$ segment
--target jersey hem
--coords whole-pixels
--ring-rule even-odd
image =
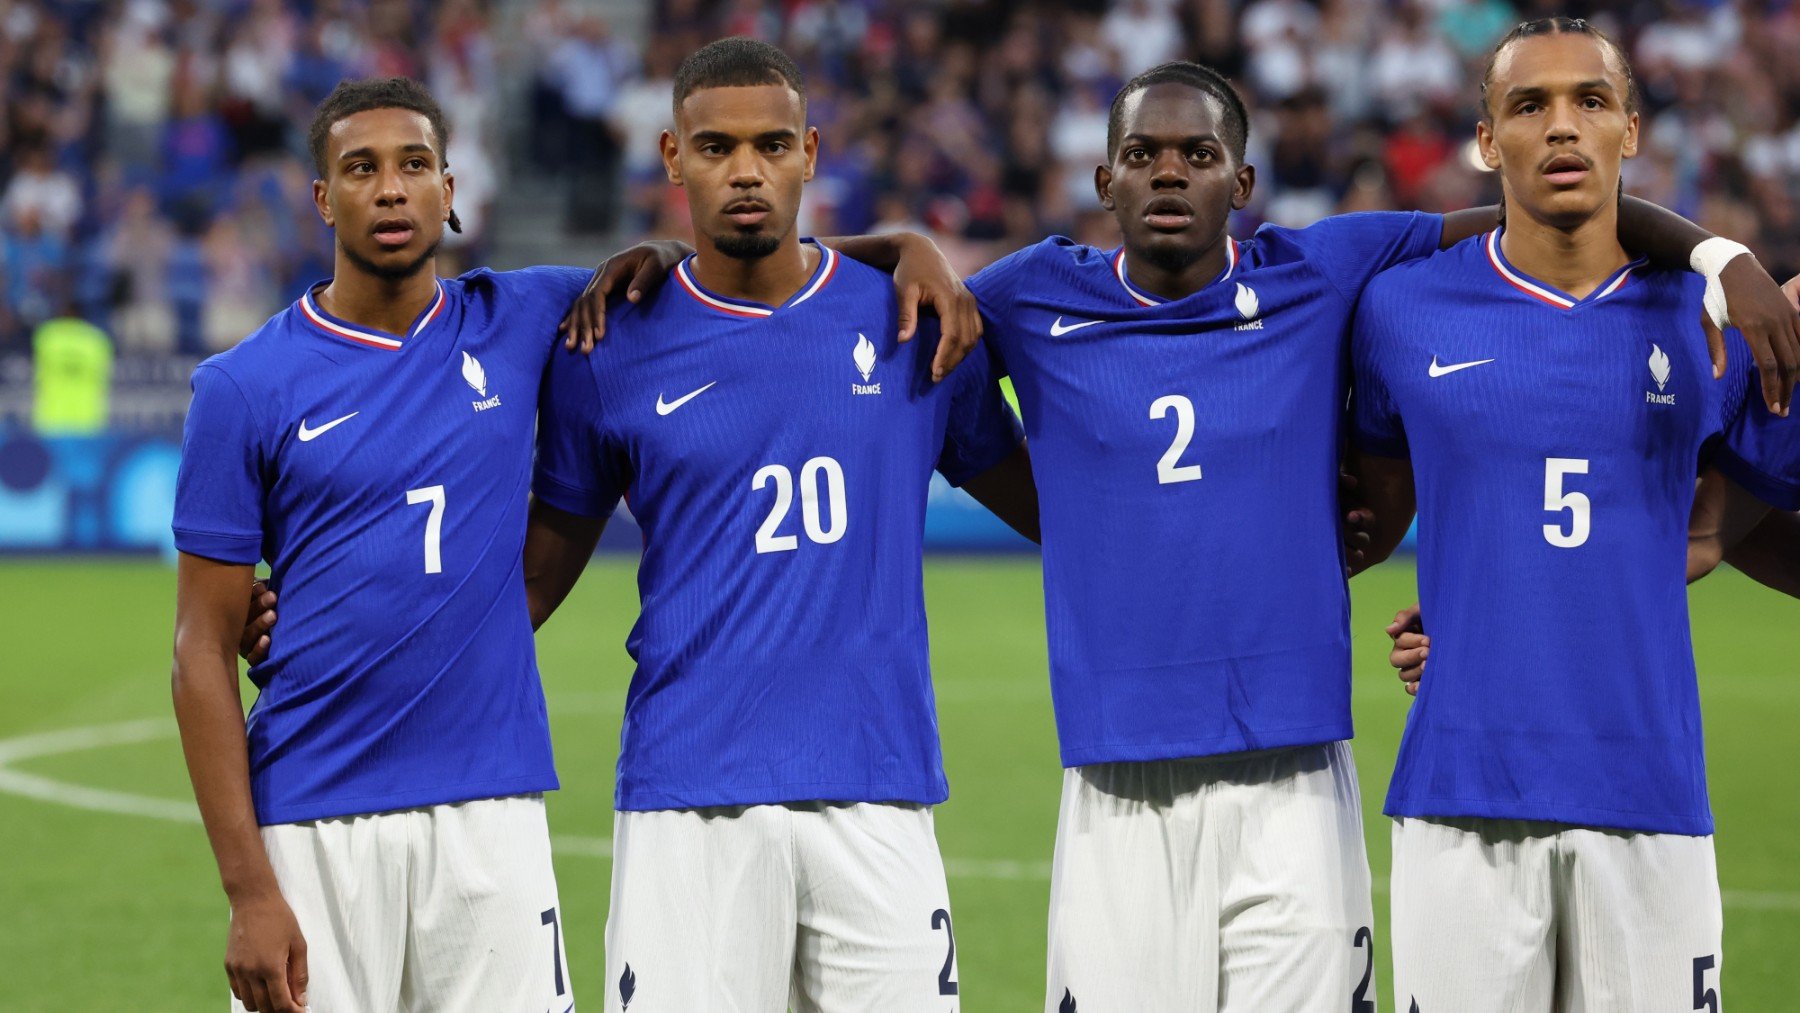
[[[267,807],[256,805],[258,825],[265,826],[379,814],[394,811],[505,797],[527,793],[555,791],[560,787],[558,777],[553,771],[512,778],[368,796],[331,799]]]
[[[1475,818],[1542,821],[1584,827],[1700,837],[1714,835],[1714,822],[1710,815],[1699,817],[1578,806],[1557,807],[1531,802],[1507,802],[1477,799],[1427,798],[1397,800],[1390,798],[1382,811],[1386,816],[1424,819],[1443,818]]]
[[[1728,447],[1720,447],[1713,463],[1731,479],[1769,505],[1788,511],[1800,510],[1800,483],[1786,481],[1768,474],[1745,460]]]
[[[755,788],[638,789],[617,791],[614,809],[621,811],[651,811],[811,802],[942,804],[948,797],[947,784],[939,781],[932,783],[908,782],[870,784],[865,783],[825,782]]]
[[[262,535],[236,535],[198,531],[191,529],[173,528],[175,546],[178,551],[232,564],[255,564],[262,559]]]
[[[556,509],[569,513],[592,518],[605,518],[611,515],[611,504],[599,503],[600,495],[563,482],[540,470],[533,476],[532,491],[538,500]]]
[[[1061,753],[1062,765],[1067,768],[1103,763],[1132,762],[1179,759],[1323,744],[1352,739],[1353,727],[1349,720],[1320,725],[1313,725],[1254,735],[1240,733],[1209,739],[1149,744],[1106,744],[1062,749]]]

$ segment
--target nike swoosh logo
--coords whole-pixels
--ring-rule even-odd
[[[308,429],[305,419],[300,423],[297,434],[300,442],[308,442],[355,416],[361,412],[353,412],[326,423],[316,428]]]
[[[1102,322],[1097,320],[1093,320],[1070,324],[1065,326],[1060,315],[1050,328],[1051,337],[1059,337],[1073,331]]]
[[[1428,370],[1430,377],[1437,378],[1457,371],[1492,362],[1497,360],[1491,358],[1460,363],[1450,365],[1440,366],[1435,355]]]
[[[661,394],[659,394],[656,406],[658,416],[666,416],[692,399],[715,385],[719,381],[713,381],[671,402],[665,402]]]

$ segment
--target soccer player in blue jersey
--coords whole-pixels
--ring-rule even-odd
[[[320,106],[311,131],[317,211],[336,234],[335,273],[238,345],[196,369],[173,518],[179,562],[173,691],[188,767],[233,913],[225,964],[235,999],[245,1009],[564,1009],[572,1005],[542,793],[558,787],[520,569],[537,395],[557,322],[588,280],[589,271],[546,269],[439,280],[433,268],[444,224],[456,227],[441,110],[417,83],[399,79],[344,83]],[[236,659],[245,596],[257,561],[268,560],[285,615],[283,632],[251,675],[260,692],[247,719],[239,704]]]
[[[1408,721],[1385,810],[1395,818],[1392,906],[1397,998],[1403,1008],[1431,1011],[1718,1008],[1721,918],[1684,583],[1696,470],[1726,440],[1718,462],[1741,475],[1783,467],[1766,446],[1730,436],[1753,393],[1739,345],[1722,384],[1712,382],[1707,339],[1696,322],[1705,287],[1696,276],[1651,270],[1618,243],[1620,162],[1636,153],[1638,125],[1631,72],[1622,51],[1584,22],[1558,18],[1523,24],[1497,46],[1482,88],[1481,154],[1504,179],[1503,227],[1378,277],[1365,291],[1354,322],[1354,438],[1367,456],[1360,472],[1377,519],[1376,556],[1395,543],[1418,505],[1420,598],[1436,633],[1436,658]]]
[[[1133,79],[1115,101],[1109,163],[1096,172],[1100,199],[1120,220],[1125,246],[1105,252],[1054,239],[1007,258],[971,280],[994,352],[1017,383],[1041,501],[1052,684],[1067,774],[1053,876],[1047,1008],[1342,1010],[1374,1007],[1369,889],[1349,738],[1347,606],[1338,536],[1336,483],[1348,321],[1358,293],[1375,271],[1481,231],[1494,214],[1343,216],[1304,230],[1267,229],[1240,245],[1224,231],[1230,211],[1249,200],[1255,172],[1242,161],[1248,120],[1225,79],[1194,64],[1170,64]],[[1780,343],[1795,333],[1774,285],[1748,261],[1731,265],[1734,311],[1761,319]],[[1696,237],[1632,203],[1637,241],[1686,256]],[[843,241],[845,251],[880,248],[878,237]],[[623,261],[610,274],[621,281],[635,268]]]
[[[626,646],[638,666],[628,693],[618,770],[611,907],[605,936],[609,1011],[956,1010],[959,1006],[954,929],[931,809],[946,798],[930,680],[921,573],[925,505],[934,468],[1032,537],[1036,510],[1022,440],[979,347],[943,384],[933,382],[931,342],[900,345],[893,285],[884,273],[798,236],[794,220],[818,150],[799,70],[777,48],[748,39],[724,39],[694,52],[675,74],[675,127],[660,140],[668,178],[686,191],[698,247],[655,295],[614,312],[607,340],[588,358],[569,352],[553,358],[542,404],[532,526],[525,550],[534,619],[541,622],[576,582],[615,503],[625,495],[645,537],[638,578],[643,610]]]

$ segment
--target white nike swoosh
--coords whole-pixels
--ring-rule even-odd
[[[1434,355],[1428,371],[1430,377],[1435,378],[1475,366],[1490,363],[1497,360],[1491,358],[1460,363],[1450,365],[1440,366]]]
[[[316,428],[308,429],[305,419],[300,423],[297,434],[300,442],[309,442],[338,425],[361,413],[353,412],[326,423]]]
[[[666,416],[687,402],[705,391],[719,381],[713,381],[671,402],[664,402],[662,395],[659,392],[656,409],[659,416]]]
[[[1050,328],[1051,336],[1058,337],[1081,328],[1091,326],[1102,321],[1093,320],[1067,325],[1063,325],[1060,315]]]

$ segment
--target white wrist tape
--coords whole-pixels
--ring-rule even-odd
[[[1707,279],[1702,305],[1715,326],[1722,330],[1730,324],[1726,302],[1719,276],[1728,264],[1739,256],[1752,252],[1745,245],[1722,237],[1713,237],[1703,241],[1694,248],[1690,255],[1690,267]]]
[[[1729,262],[1738,256],[1751,252],[1747,246],[1723,237],[1712,237],[1703,241],[1694,248],[1690,255],[1690,266],[1695,272],[1711,278],[1720,274]]]

